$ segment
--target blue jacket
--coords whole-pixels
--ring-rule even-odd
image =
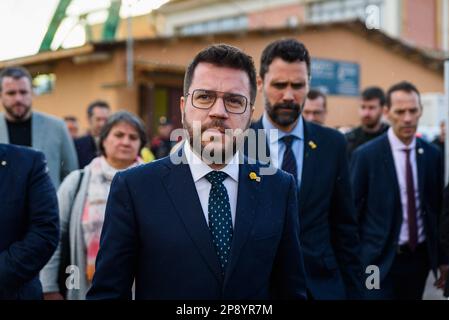
[[[354,190],[355,201],[360,223],[361,251],[360,255],[364,266],[377,265],[380,270],[380,283],[381,291],[375,290],[366,290],[367,297],[374,295],[378,298],[383,298],[382,281],[388,273],[396,255],[400,230],[402,223],[402,208],[399,188],[394,161],[387,133],[381,136],[359,147],[353,154],[351,161],[351,177]],[[441,171],[441,156],[439,150],[421,139],[417,138],[416,143],[416,157],[417,161],[419,194],[429,255],[430,264],[435,273],[438,265],[446,261],[439,247],[438,228],[442,207],[442,197],[443,183]]]
[[[0,281],[0,299],[42,299],[42,289],[38,274],[41,269],[51,257],[58,243],[59,231],[59,224],[58,207],[55,189],[47,172],[46,162],[42,153],[34,151],[28,148],[10,145],[0,144]]]
[[[88,299],[130,299],[134,276],[136,299],[264,299],[275,298],[306,299],[303,259],[299,241],[299,232],[295,183],[292,176],[278,171],[274,175],[261,177],[260,183],[248,177],[252,171],[259,175],[259,165],[240,164],[239,183],[235,225],[230,260],[223,278],[218,259],[188,164],[174,164],[169,156],[148,164],[117,174],[111,187],[92,287],[88,294]]]
[[[85,135],[85,136],[78,138],[74,140],[75,148],[77,153],[79,168],[82,169],[92,161],[96,157],[99,155],[95,142],[94,138],[90,135]]]
[[[346,142],[343,135],[335,130],[304,121],[304,144],[303,167],[298,200],[299,208],[298,212],[301,228],[300,232],[307,278],[307,287],[314,299],[342,299],[349,298],[356,299],[361,298],[362,290],[362,273],[361,264],[358,256],[359,248],[358,225],[351,190],[346,153]],[[262,119],[252,125],[252,129],[263,129]],[[268,143],[265,150],[269,151]]]

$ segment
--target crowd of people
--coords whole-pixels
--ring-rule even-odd
[[[145,124],[135,115],[126,111],[113,112],[107,101],[97,100],[87,106],[88,133],[80,137],[78,120],[71,115],[61,119],[32,110],[32,77],[23,67],[7,67],[0,71],[0,100],[5,110],[0,115],[0,199],[0,276],[0,299],[222,299],[297,299],[306,300],[379,299],[422,299],[429,271],[434,274],[436,287],[449,296],[449,188],[443,185],[444,126],[433,145],[416,136],[422,110],[419,88],[405,80],[393,85],[385,92],[378,86],[367,87],[361,94],[359,113],[361,125],[344,134],[326,126],[327,96],[310,86],[311,58],[305,45],[296,39],[281,39],[268,44],[262,53],[258,73],[251,57],[238,48],[224,44],[212,45],[197,53],[186,69],[183,95],[180,99],[180,110],[186,139],[180,142],[169,139],[174,125],[165,117],[159,119],[158,134],[148,144]],[[263,116],[253,120],[257,93],[263,97]],[[250,130],[258,132],[254,141],[239,138]],[[256,147],[255,160],[248,146]],[[269,175],[263,173],[267,167],[274,168]]]

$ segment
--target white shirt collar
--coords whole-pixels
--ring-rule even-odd
[[[304,125],[302,116],[300,114],[298,121],[296,125],[291,132],[287,132],[283,131],[282,130],[277,128],[272,124],[268,118],[269,117],[265,111],[262,117],[262,124],[264,128],[268,133],[270,129],[271,130],[276,130],[277,134],[273,136],[269,134],[267,135],[269,143],[272,144],[278,143],[279,140],[288,135],[292,135],[294,136],[300,140],[304,140]]]
[[[398,150],[402,151],[405,149],[415,149],[416,143],[416,137],[414,137],[412,141],[408,146],[403,143],[396,135],[393,130],[391,126],[388,130],[388,137],[392,150]]]
[[[196,182],[202,178],[210,172],[214,170],[201,160],[201,158],[196,154],[192,151],[190,144],[186,141],[184,144],[183,150],[190,168],[191,172],[194,182]],[[236,182],[238,182],[239,170],[239,155],[238,151],[237,151],[227,165],[218,171],[222,171],[226,173]]]

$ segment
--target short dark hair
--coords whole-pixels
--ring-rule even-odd
[[[128,124],[135,128],[138,133],[140,140],[140,145],[139,152],[146,145],[147,139],[145,131],[145,127],[141,119],[135,115],[127,111],[118,111],[110,116],[101,131],[99,141],[99,147],[100,153],[104,156],[106,156],[105,151],[103,144],[104,141],[108,136],[113,127],[114,127],[118,124],[123,122]]]
[[[1,70],[0,73],[0,93],[2,90],[3,79],[6,77],[10,77],[13,78],[17,80],[24,77],[28,79],[31,85],[32,83],[32,78],[30,74],[27,69],[26,69],[22,67],[19,66],[15,67],[7,67]]]
[[[90,118],[93,116],[93,112],[94,108],[98,107],[101,108],[105,108],[109,110],[110,110],[110,106],[109,105],[106,101],[102,100],[95,100],[88,105],[87,112],[88,118]]]
[[[314,100],[320,97],[322,97],[324,102],[324,104],[323,102],[324,109],[327,109],[327,99],[326,95],[319,90],[315,89],[310,89],[307,95],[307,99],[312,100]]]
[[[261,58],[259,74],[263,80],[266,73],[267,73],[270,65],[275,58],[280,58],[285,61],[290,63],[295,62],[306,62],[308,75],[310,78],[310,57],[309,53],[307,49],[303,43],[295,39],[285,39],[277,40],[271,43],[263,50]]]
[[[198,53],[187,67],[184,79],[184,96],[187,94],[192,82],[195,69],[199,63],[209,63],[219,67],[225,67],[245,71],[248,75],[250,87],[250,103],[253,104],[255,100],[257,91],[256,71],[252,57],[248,55],[238,48],[225,44],[215,44],[204,49]]]
[[[63,119],[65,121],[69,121],[76,122],[78,121],[77,117],[69,115],[70,116],[64,116]]]
[[[379,87],[375,86],[370,86],[372,87],[368,87],[361,93],[362,100],[366,101],[368,100],[379,99],[380,103],[382,107],[385,105],[386,101],[385,95],[383,90]]]
[[[418,96],[418,102],[420,107],[422,108],[420,93],[419,92],[415,85],[407,81],[403,81],[393,85],[388,89],[387,94],[386,101],[386,105],[388,109],[391,107],[391,97],[394,92],[399,91],[404,91],[408,93],[410,93],[415,92]]]

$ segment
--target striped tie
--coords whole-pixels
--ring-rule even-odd
[[[297,181],[297,164],[295,156],[292,149],[292,144],[295,138],[294,136],[290,135],[282,137],[281,139],[286,147],[282,163],[281,169],[293,175],[296,181]]]

